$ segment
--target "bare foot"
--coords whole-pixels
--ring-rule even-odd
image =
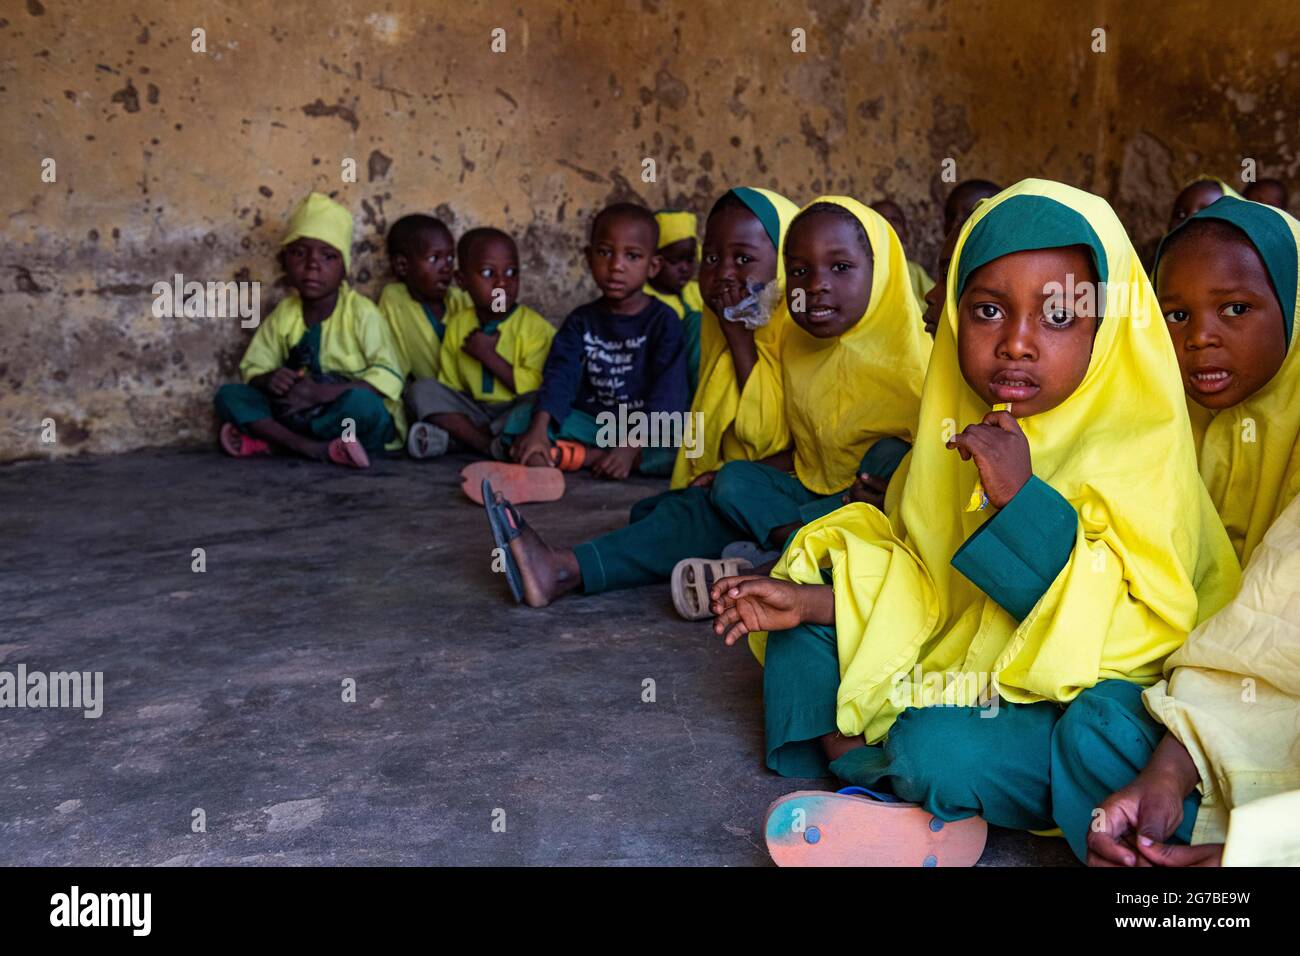
[[[832,762],[850,751],[867,746],[864,736],[846,737],[836,731],[831,733],[823,735],[820,739],[823,751],[828,761]]]
[[[557,598],[579,587],[582,581],[576,557],[571,549],[557,550],[550,548],[530,526],[525,526],[520,536],[510,542],[511,553],[518,565],[524,588],[525,601],[529,606],[537,608],[545,607]]]

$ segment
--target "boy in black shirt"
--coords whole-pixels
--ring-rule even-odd
[[[636,437],[635,421],[660,413],[688,414],[685,341],[679,320],[669,307],[647,294],[643,287],[659,268],[657,223],[649,209],[630,203],[617,203],[602,210],[593,221],[590,244],[585,251],[593,277],[602,294],[598,300],[573,310],[556,335],[543,371],[542,385],[528,427],[511,442],[510,457],[523,465],[557,465],[571,471],[586,466],[596,476],[623,480],[634,470],[653,475],[670,475],[677,448],[649,446]]]

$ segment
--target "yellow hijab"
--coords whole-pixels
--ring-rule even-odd
[[[703,413],[704,432],[697,457],[687,458],[684,447],[678,453],[671,480],[671,488],[682,488],[699,475],[716,470],[729,460],[759,460],[782,451],[790,442],[783,418],[779,345],[784,327],[791,321],[784,299],[785,271],[781,251],[787,227],[799,210],[794,203],[774,191],[740,186],[730,191],[758,217],[777,253],[776,278],[780,299],[771,320],[754,333],[759,358],[742,391],[738,389],[732,356],[720,326],[721,319],[705,303],[701,303],[700,380],[692,404],[692,413]]]
[[[890,436],[913,442],[921,392],[931,346],[914,293],[903,247],[886,220],[869,207],[845,196],[821,196],[807,206],[825,202],[845,208],[862,224],[873,253],[873,283],[867,311],[854,326],[838,338],[818,339],[790,321],[785,324],[781,347],[785,419],[795,446],[795,473],[800,482],[813,492],[829,496],[852,485],[864,453],[879,440]]]
[[[1225,604],[1237,588],[1240,568],[1199,477],[1181,382],[1155,294],[1118,219],[1104,200],[1074,188],[1041,180],[1025,180],[981,204],[963,228],[949,269],[945,313],[939,324],[906,480],[894,523],[870,505],[852,504],[800,530],[772,575],[805,583],[821,583],[823,567],[833,572],[841,679],[836,709],[840,731],[878,741],[910,702],[925,702],[926,684],[916,687],[915,672],[997,676],[1001,696],[1013,702],[1070,701],[1082,690],[1110,677],[1148,685],[1159,678],[1162,663],[1197,623]],[[965,509],[979,477],[976,466],[945,447],[946,439],[991,410],[967,385],[958,365],[956,305],[961,284],[972,267],[1010,252],[1079,242],[1020,227],[1045,211],[1057,220],[1070,213],[1090,234],[1101,277],[1107,280],[1104,310],[1088,370],[1076,391],[1055,409],[1019,421],[1031,448],[1034,474],[1066,499],[1079,515],[1072,555],[1046,592],[1019,622],[950,564],[956,551],[992,515]],[[974,233],[985,255],[963,270],[962,258]]]
[[[1295,326],[1300,307],[1297,277],[1300,272],[1300,223],[1286,212],[1270,206],[1226,196],[1185,220],[1216,219],[1228,222],[1243,231],[1261,255],[1280,302],[1286,327],[1288,352],[1278,373],[1263,387],[1241,404],[1215,412],[1187,400],[1199,452],[1201,474],[1243,565],[1270,526],[1300,490],[1300,350],[1295,345]]]

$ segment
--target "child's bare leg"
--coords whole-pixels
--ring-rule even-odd
[[[828,761],[832,762],[850,751],[868,746],[863,736],[846,737],[837,731],[823,735],[819,740]]]
[[[489,454],[491,446],[492,437],[489,429],[475,425],[465,414],[450,412],[433,414],[425,417],[424,421],[443,429],[454,439],[464,445],[484,455]]]
[[[328,460],[328,444],[296,433],[272,418],[249,423],[246,427],[251,434],[268,442],[310,459],[322,461]]]
[[[530,526],[526,526],[519,537],[510,542],[511,553],[517,562],[523,582],[526,602],[531,607],[545,607],[557,598],[581,586],[582,578],[575,553],[570,549],[557,550],[548,546]]]

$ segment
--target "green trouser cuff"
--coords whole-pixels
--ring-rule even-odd
[[[607,587],[607,578],[604,565],[597,548],[592,542],[581,542],[573,548],[582,578],[583,590],[585,594],[593,594],[603,592]]]
[[[859,466],[859,474],[864,473],[888,481],[897,469],[902,460],[911,449],[911,444],[897,437],[889,436],[875,442],[864,455]]]
[[[1070,503],[1047,483],[1032,476],[1007,505],[975,531],[955,553],[950,563],[1018,621],[1025,618],[1068,562],[1074,546],[1079,518]]]
[[[798,512],[803,525],[811,523],[835,511],[844,506],[843,501],[844,491],[836,494],[820,498],[799,506]]]

